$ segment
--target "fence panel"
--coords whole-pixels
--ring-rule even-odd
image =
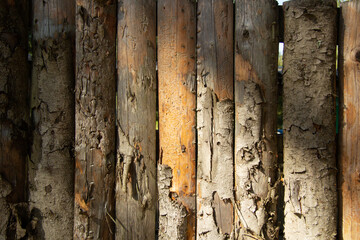
[[[339,234],[342,240],[360,239],[360,194],[359,175],[360,177],[359,144],[360,125],[359,110],[360,106],[359,101],[360,85],[359,87],[360,71],[360,24],[360,1],[356,1],[348,2],[341,4],[339,47],[339,62],[340,84],[340,111],[341,119],[339,139],[339,164],[340,168],[339,185],[341,189],[340,198],[340,219],[341,231]]]
[[[159,239],[195,239],[195,210],[196,200],[195,195],[196,175],[195,171],[196,145],[195,139],[196,133],[195,111],[196,105],[195,55],[196,33],[196,6],[193,0],[158,0],[158,65],[159,87],[159,124],[160,154],[158,174],[159,206]]]
[[[198,148],[197,169],[197,239],[234,239],[234,197],[233,193],[234,183],[233,136],[234,132],[233,69],[233,2],[229,0],[218,0],[214,1],[198,0],[197,43],[197,129],[198,133],[197,144]]]
[[[73,203],[74,183],[74,161],[72,152],[74,141],[74,99],[73,95],[74,83],[75,13],[73,1],[60,1],[54,0],[45,2],[41,1],[33,1],[33,58],[31,104],[32,123],[34,127],[31,156],[29,164],[29,200],[32,217],[41,219],[34,229],[34,237],[41,239],[45,237],[53,239],[71,239],[73,231],[73,213],[74,207]],[[61,231],[65,232],[59,235]]]
[[[236,237],[242,239],[258,238],[271,239],[277,239],[276,216],[277,182],[277,148],[276,144],[277,82],[278,28],[278,9],[276,1],[253,1],[237,0],[236,3],[235,32],[235,163]]]
[[[16,222],[25,222],[26,219],[16,213],[19,212],[26,214],[27,208],[26,202],[27,198],[27,160],[29,153],[29,131],[30,121],[28,113],[29,109],[28,99],[29,95],[29,79],[30,69],[27,60],[28,29],[29,21],[30,7],[26,0],[20,1],[0,1],[0,239],[16,239],[18,233],[25,233],[25,226],[21,226]]]
[[[157,203],[156,170],[156,85],[156,0],[126,0],[119,2],[118,9],[117,58],[118,73],[117,114],[117,124],[118,143],[116,179],[116,217],[118,221],[116,239],[122,240],[129,239],[155,239],[155,234]]]
[[[116,118],[115,114],[116,88],[116,53],[115,49],[116,27],[116,2],[112,0],[108,1],[88,0],[77,0],[76,5],[76,53],[75,124],[75,158],[76,163],[75,176],[75,200],[74,239],[114,239],[114,222],[110,219],[114,217],[115,203],[114,189],[115,185],[115,126]]]
[[[335,149],[335,113],[334,88],[336,73],[335,59],[336,55],[336,17],[337,13],[335,1],[316,1],[291,1],[284,4],[284,37],[285,41],[284,64],[284,91],[283,95],[284,127],[284,168],[285,190],[285,239],[336,239],[337,215],[336,168]]]

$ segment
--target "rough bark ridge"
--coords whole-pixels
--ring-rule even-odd
[[[0,239],[15,239],[23,237],[26,235],[27,214],[26,209],[27,193],[26,189],[27,185],[27,178],[26,169],[28,156],[29,118],[29,68],[27,60],[28,32],[28,25],[29,7],[26,1],[20,1],[4,0],[0,2]]]
[[[116,73],[115,66],[116,8],[115,1],[79,0],[76,3],[76,59],[75,120],[75,160],[76,164],[75,173],[75,206],[74,239],[114,239],[114,216],[115,148],[115,94],[116,84],[115,77]]]
[[[233,239],[234,221],[233,209],[234,204],[233,185],[234,181],[233,176],[234,169],[233,152],[234,109],[233,94],[233,2],[229,0],[221,0],[209,1],[199,0],[198,4],[197,45],[197,127],[198,131],[197,196],[197,239]]]
[[[236,239],[278,239],[278,232],[276,212],[277,194],[277,171],[276,122],[277,96],[278,19],[278,13],[277,2],[270,0],[254,1],[236,0],[235,53],[235,191],[236,209],[235,213],[236,221]]]
[[[169,200],[175,201],[183,206],[176,212],[170,212],[168,206],[162,201],[159,206],[160,222],[159,232],[160,238],[165,239],[167,234],[171,232],[175,232],[178,226],[172,224],[168,220],[173,214],[181,216],[186,218],[186,230],[172,239],[195,239],[195,207],[196,203],[195,194],[196,175],[195,174],[195,147],[196,125],[195,118],[196,98],[195,59],[196,27],[195,2],[191,0],[158,0],[158,38],[159,102],[159,110],[160,164],[168,165],[172,170],[172,182],[170,190]],[[187,212],[186,216],[182,215],[180,211],[184,206]]]
[[[117,42],[118,50],[117,62],[118,66],[118,85],[117,106],[118,135],[116,187],[116,218],[121,223],[117,227],[116,239],[155,239],[156,212],[157,206],[156,171],[156,61],[156,0],[125,0],[118,2],[118,38]]]
[[[341,7],[341,15],[339,47],[340,97],[340,112],[341,116],[339,152],[339,157],[340,173],[339,184],[341,188],[340,200],[341,232],[340,238],[345,240],[360,239],[360,186],[359,182],[360,178],[359,143],[358,138],[360,134],[360,121],[359,112],[360,106],[359,102],[360,92],[360,85],[358,84],[360,77],[360,24],[356,24],[360,22],[360,1],[355,1],[343,3]]]
[[[285,239],[309,239],[323,240],[336,239],[337,213],[335,142],[335,120],[334,87],[336,72],[335,66],[336,46],[336,1],[324,1],[305,0],[287,2],[284,6],[285,32],[284,75],[284,112],[284,167],[285,189]]]
[[[74,82],[74,10],[69,1],[54,1],[33,1],[34,17],[33,34],[34,32],[33,51],[32,92],[31,103],[33,131],[32,152],[29,167],[29,203],[32,221],[32,234],[35,239],[72,239],[73,221],[74,164],[73,156],[74,132],[74,98],[73,94]]]

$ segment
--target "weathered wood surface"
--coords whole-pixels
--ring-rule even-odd
[[[117,135],[118,133],[116,188],[116,217],[119,222],[116,232],[116,239],[122,240],[129,239],[155,239],[157,200],[156,173],[156,90],[157,83],[156,70],[156,0],[124,0],[118,2],[117,65],[118,78],[117,109]]]
[[[31,228],[35,239],[71,239],[73,232],[73,215],[74,207],[73,203],[74,183],[74,161],[73,157],[74,131],[74,78],[75,16],[74,3],[70,0],[52,0],[48,1],[36,0],[33,3],[33,62],[32,77],[31,110],[33,129],[32,153],[29,165],[29,197],[31,216],[32,220],[37,219]]]
[[[95,0],[77,0],[76,5],[76,64],[75,115],[75,160],[76,164],[75,175],[75,207],[74,230],[74,239],[113,239],[115,234],[114,223],[111,219],[114,219],[115,183],[115,128],[116,118],[115,113],[116,79],[116,55],[115,51],[116,25],[116,0],[103,1]]]
[[[360,120],[359,114],[360,104],[360,85],[359,87],[360,73],[360,1],[356,1],[346,2],[341,5],[339,40],[339,62],[340,84],[340,114],[339,157],[340,172],[339,185],[341,187],[340,198],[340,220],[341,230],[339,234],[341,239],[347,240],[356,239],[360,239],[360,154],[359,150]]]
[[[195,119],[196,97],[195,60],[196,26],[195,2],[191,0],[158,0],[158,63],[159,85],[159,114],[160,156],[158,170],[159,208],[159,239],[195,239],[195,207],[196,203],[195,192],[196,177],[195,172],[195,148],[196,124]]]
[[[29,96],[29,76],[30,72],[27,60],[28,27],[29,23],[28,19],[30,6],[25,1],[4,0],[0,2],[0,239],[16,239],[24,236],[25,232],[26,224],[18,213],[26,215],[27,206],[23,203],[27,201],[27,176],[26,169],[29,150],[29,106],[28,102]]]
[[[285,238],[289,240],[295,239],[324,240],[336,239],[337,231],[337,198],[336,175],[335,140],[335,113],[334,88],[336,73],[335,59],[336,55],[336,1],[308,0],[292,1],[284,3],[285,48],[284,55],[284,79],[283,102],[284,126],[284,172],[285,194]]]
[[[233,147],[234,122],[233,79],[234,72],[233,67],[233,0],[217,0],[213,1],[199,0],[197,9],[198,13],[197,34],[197,119],[198,141],[197,182],[197,239],[233,239],[234,235],[234,181],[233,174],[234,170]]]
[[[278,24],[278,9],[277,2],[270,0],[255,1],[237,0],[236,5],[235,30],[235,190],[236,208],[235,212],[236,220],[236,239],[277,239],[278,235],[276,205],[278,177],[276,136],[277,82]]]

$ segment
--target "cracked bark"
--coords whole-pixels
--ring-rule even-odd
[[[252,1],[238,0],[235,4],[236,8],[235,25],[235,199],[236,203],[235,218],[235,239],[278,239],[278,233],[276,209],[277,197],[277,162],[276,131],[277,85],[278,21],[278,13],[277,2],[272,0]]]
[[[340,239],[348,240],[360,238],[360,213],[358,209],[360,209],[360,186],[359,143],[358,138],[360,133],[359,108],[359,96],[360,90],[358,82],[360,77],[360,24],[354,24],[360,22],[360,5],[359,1],[345,2],[341,6],[339,45],[339,62],[340,84],[340,110],[339,159],[340,170],[339,183],[341,187],[340,200],[340,227],[341,225]]]
[[[27,200],[27,162],[29,154],[29,103],[29,65],[27,59],[28,47],[29,5],[26,1],[16,1],[9,0],[5,1],[0,1],[0,239],[16,239],[26,236],[27,214],[27,208],[26,204]],[[22,208],[23,216],[17,213],[20,207]]]
[[[158,5],[158,63],[159,85],[159,112],[160,158],[160,164],[166,165],[172,170],[172,180],[168,195],[159,195],[168,198],[159,202],[159,239],[169,239],[168,236],[172,239],[195,239],[195,185],[196,181],[195,170],[195,117],[196,99],[195,60],[196,26],[195,3],[191,0],[179,1],[181,0],[159,0]],[[182,226],[174,225],[172,220],[173,216],[180,216]],[[172,201],[180,205],[174,209],[171,204],[165,204]],[[158,183],[159,191],[164,183],[160,180]]]
[[[234,112],[233,89],[233,2],[229,0],[221,0],[209,1],[199,0],[198,4],[197,57],[197,119],[198,141],[197,186],[197,239],[234,239],[234,214],[233,175],[234,169],[233,150]]]
[[[118,2],[118,36],[117,43],[118,51],[117,58],[118,84],[117,107],[118,135],[116,181],[116,217],[119,222],[116,232],[116,239],[155,239],[155,232],[157,201],[156,174],[156,68],[156,0],[125,0]]]
[[[114,239],[114,220],[115,159],[115,95],[116,83],[115,79],[116,71],[115,65],[116,59],[115,53],[116,21],[116,4],[114,0],[106,1],[93,0],[89,1],[79,0],[76,4],[76,72],[75,95],[75,196],[74,239]]]
[[[33,60],[31,106],[32,123],[34,127],[33,131],[32,152],[29,167],[29,204],[32,220],[37,223],[32,226],[32,237],[36,239],[71,239],[73,227],[74,162],[72,153],[74,140],[74,49],[75,21],[74,8],[71,1],[54,0],[45,2],[38,0],[33,2],[34,13],[33,20]]]
[[[284,111],[284,162],[285,196],[285,239],[336,239],[337,212],[335,141],[335,116],[334,87],[336,72],[335,66],[336,46],[336,1],[323,1],[304,0],[284,3],[285,34],[284,71]]]

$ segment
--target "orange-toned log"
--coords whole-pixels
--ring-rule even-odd
[[[234,13],[232,0],[198,0],[197,59],[197,125],[198,147],[197,176],[197,239],[231,239],[234,234],[234,160],[233,156],[234,128],[234,103],[233,99],[234,85],[233,31]]]
[[[122,225],[118,225],[116,231],[116,239],[122,240],[143,239],[155,239],[157,200],[156,174],[156,79],[156,0],[124,0],[119,2],[118,8],[117,69],[118,73],[117,114],[117,129],[118,137],[116,175],[116,218]]]
[[[158,5],[158,50],[159,98],[160,162],[158,176],[159,198],[159,239],[195,239],[195,184],[196,180],[195,171],[195,110],[196,106],[195,55],[196,25],[195,2],[190,0],[159,0]]]
[[[75,108],[75,190],[74,239],[114,239],[114,199],[115,147],[115,97],[116,82],[115,78],[116,72],[115,64],[116,60],[115,52],[116,24],[116,0],[107,1],[91,0],[76,0],[76,57]]]
[[[340,197],[340,222],[341,228],[340,237],[345,240],[360,239],[360,144],[359,140],[360,132],[360,116],[359,116],[360,102],[360,25],[356,23],[360,23],[360,0],[343,3],[341,6],[341,15],[339,43],[339,62],[340,84],[340,114],[341,118],[340,133],[339,155],[340,175],[339,184],[341,188]]]

